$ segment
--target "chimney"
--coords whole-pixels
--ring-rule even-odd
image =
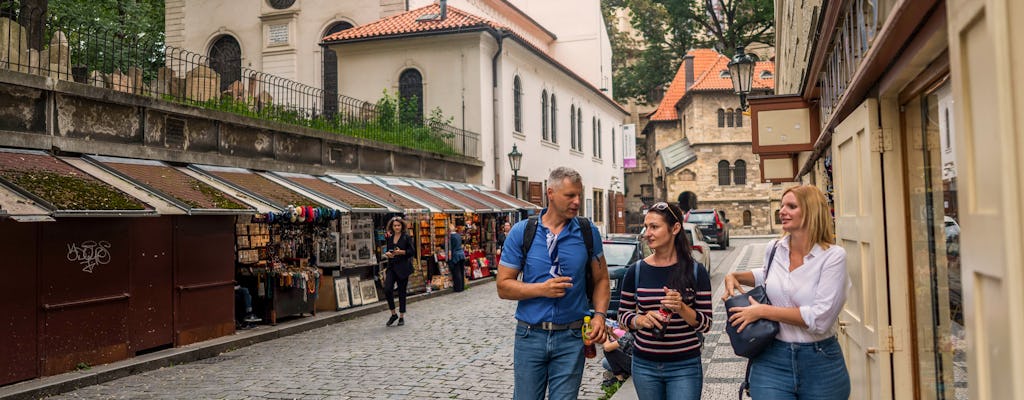
[[[447,13],[447,8],[446,6],[447,0],[440,0],[440,14],[438,19],[442,21],[446,19]]]
[[[688,54],[684,57],[683,62],[685,70],[685,87],[688,91],[694,82],[694,57],[692,54]]]

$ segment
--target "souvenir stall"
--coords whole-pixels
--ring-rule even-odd
[[[432,278],[440,274],[440,268],[433,256],[433,245],[435,238],[431,233],[438,227],[444,229],[444,215],[440,213],[442,221],[435,221],[432,217],[440,212],[440,210],[393,189],[375,179],[360,176],[341,174],[333,174],[328,176],[340,187],[388,206],[394,212],[401,213],[411,229],[414,242],[418,244],[417,249],[417,256],[413,261],[415,272],[411,275],[408,287],[409,293],[415,293],[426,289],[425,283],[428,277]],[[387,214],[380,218],[380,235],[374,235],[378,240],[377,248],[383,245],[385,226],[387,219],[396,214]],[[377,256],[381,255],[378,249]]]
[[[293,315],[314,314],[321,274],[318,265],[318,250],[324,247],[327,258],[334,254],[329,250],[338,236],[338,220],[347,213],[342,205],[296,186],[287,184],[279,176],[237,168],[191,165],[192,170],[274,206],[277,210],[249,218],[239,217],[236,221],[236,280],[251,294],[254,313],[271,324],[276,324],[278,318]]]
[[[426,258],[427,263],[436,262],[437,270],[432,268],[425,272],[430,273],[432,289],[441,289],[451,287],[451,274],[447,269],[448,265],[444,248],[448,233],[448,226],[452,223],[459,225],[466,213],[472,213],[470,209],[434,192],[418,181],[389,177],[373,177],[377,182],[391,190],[398,192],[406,197],[415,199],[419,202],[427,205],[434,211],[427,221],[422,218],[420,220],[420,235],[421,251],[425,244],[424,235],[429,235],[429,241],[432,246],[431,253],[421,255],[421,259]],[[428,225],[430,229],[423,229],[424,225]]]
[[[490,276],[497,265],[496,250],[500,244],[495,241],[504,222],[516,222],[512,218],[518,214],[516,208],[486,195],[477,190],[471,185],[463,183],[445,182],[446,189],[441,189],[442,193],[454,197],[467,204],[473,204],[476,208],[473,218],[473,224],[476,228],[470,239],[480,244],[475,247],[477,251],[471,255],[469,264],[473,269],[470,275],[472,279]]]
[[[344,186],[337,180],[330,177],[291,173],[274,172],[273,177],[286,184],[331,200],[344,206],[347,212],[338,219],[337,228],[326,237],[316,243],[317,265],[325,279],[321,280],[317,305],[317,310],[336,310],[376,302],[379,297],[375,283],[379,279],[375,271],[382,258],[377,237],[383,236],[387,219],[403,211],[383,201]]]

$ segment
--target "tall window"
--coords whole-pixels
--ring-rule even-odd
[[[412,124],[422,124],[423,120],[423,93],[422,76],[418,70],[410,68],[405,70],[400,74],[399,81],[399,94],[400,98],[399,111],[400,118],[402,122]]]
[[[597,122],[596,117],[592,117],[592,152],[593,156],[598,157],[598,139],[599,141],[598,132],[598,126]]]
[[[734,125],[734,119],[733,115],[734,115],[733,109],[729,109],[725,112],[727,128],[728,127],[733,127]]]
[[[613,129],[612,127],[610,139],[611,137],[611,149],[612,153],[611,156],[613,165],[615,165],[617,161],[616,144],[616,133],[614,127]]]
[[[599,223],[603,221],[604,209],[604,192],[601,190],[593,190],[593,197],[594,200],[593,205],[593,220],[595,223]]]
[[[725,110],[721,108],[717,110],[718,123],[718,127],[725,127]]]
[[[220,90],[224,91],[233,83],[241,79],[241,50],[238,41],[229,35],[222,35],[211,45],[209,56],[211,68],[220,75]]]
[[[335,52],[325,48],[323,52],[323,61],[322,84],[324,91],[325,98],[324,105],[324,111],[325,115],[333,115],[337,113],[338,109],[338,85],[337,56]],[[325,37],[335,33],[340,32],[353,27],[350,23],[342,21],[334,24],[327,29],[321,37]]]
[[[730,167],[729,162],[725,160],[721,160],[718,164],[718,182],[719,186],[726,186],[730,185]]]
[[[736,185],[746,185],[746,164],[744,160],[737,160],[734,165],[733,172],[734,177],[733,179]]]
[[[548,104],[548,98],[547,91],[543,89],[541,96],[542,122],[542,140],[549,140],[549,130],[548,119],[549,115]]]
[[[551,140],[554,144],[558,142],[557,133],[557,112],[556,97],[553,92],[550,97],[550,124]]]
[[[577,150],[581,152],[583,151],[582,135],[583,127],[582,111],[579,107],[577,110]]]
[[[600,120],[598,120],[597,125],[597,136],[596,140],[597,144],[597,151],[596,156],[599,158],[603,158],[603,132],[602,125]]]
[[[743,114],[741,110],[737,109],[736,109],[734,114],[735,118],[735,126],[738,127],[742,127],[743,125]]]
[[[743,226],[751,226],[752,224],[752,214],[750,210],[744,210],[742,216]]]
[[[570,110],[570,126],[571,148],[573,150],[577,150],[577,139],[576,110],[575,105],[571,105]]]
[[[513,86],[514,94],[514,131],[522,133],[522,93],[523,95],[521,80],[517,74],[514,78]]]

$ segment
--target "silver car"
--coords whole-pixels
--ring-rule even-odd
[[[691,253],[694,259],[704,265],[706,269],[711,270],[710,257],[710,246],[704,239],[704,237],[700,229],[694,223],[683,223],[683,231],[686,232],[687,238],[692,247]]]

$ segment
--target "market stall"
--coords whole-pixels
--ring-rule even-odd
[[[496,269],[497,263],[497,248],[502,244],[497,242],[498,234],[505,222],[515,223],[518,219],[518,212],[517,208],[487,195],[475,189],[473,185],[454,182],[443,182],[448,188],[443,192],[453,196],[461,196],[486,208],[477,210],[479,232],[477,240],[481,243],[482,254],[472,258],[472,263],[480,272],[473,271],[474,275],[486,276]]]

